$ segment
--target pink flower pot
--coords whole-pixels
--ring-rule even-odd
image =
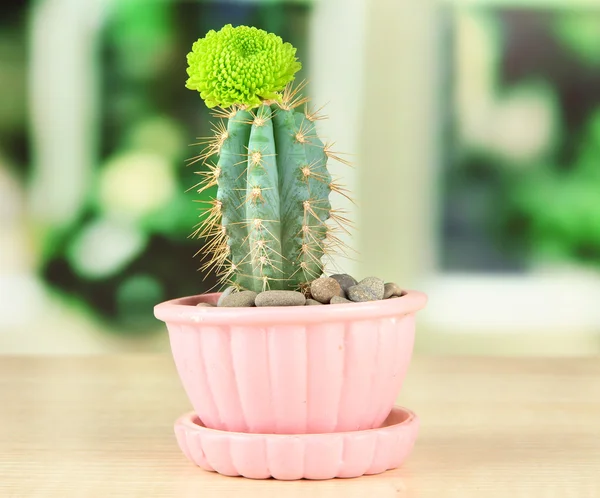
[[[195,307],[199,301],[216,303],[219,294],[187,297],[161,303],[155,307],[155,316],[167,324],[174,360],[185,390],[196,413],[207,428],[227,431],[272,434],[296,434],[342,432],[372,429],[380,426],[388,416],[400,391],[412,355],[415,330],[415,313],[425,306],[427,298],[423,293],[409,290],[405,296],[375,302],[299,307],[231,308]]]

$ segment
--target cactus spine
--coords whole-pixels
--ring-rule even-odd
[[[335,231],[345,228],[346,219],[331,207],[329,196],[332,190],[346,195],[345,190],[333,180],[327,168],[328,158],[340,159],[318,138],[314,122],[323,117],[316,113],[310,113],[306,105],[308,99],[299,96],[303,83],[294,89],[290,82],[281,93],[270,91],[271,99],[259,98],[256,105],[256,95],[247,96],[247,102],[224,106],[214,114],[224,120],[214,128],[215,135],[208,143],[206,150],[197,158],[206,161],[214,155],[218,156],[217,165],[208,165],[208,171],[202,172],[204,179],[199,186],[199,192],[217,184],[217,195],[205,213],[203,222],[197,233],[202,236],[212,236],[212,241],[208,246],[211,256],[202,269],[215,269],[223,281],[254,291],[300,289],[323,273],[323,256],[340,243]],[[229,105],[232,90],[205,83],[193,65],[197,59],[204,57],[202,39],[193,46],[196,52],[189,55],[191,77],[187,82],[204,95],[211,92],[211,103],[224,101]],[[237,42],[243,49],[245,58],[260,29],[246,28],[242,42]],[[248,70],[244,59],[238,63],[236,74]],[[226,29],[229,37],[242,27]],[[235,93],[246,95],[236,83]]]

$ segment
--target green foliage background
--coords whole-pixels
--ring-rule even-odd
[[[480,7],[456,8],[449,14],[453,84],[447,88],[449,119],[444,138],[447,157],[444,181],[444,232],[446,244],[443,263],[446,268],[470,271],[522,271],[540,265],[574,264],[600,266],[600,61],[600,9],[585,9],[566,6],[561,9]],[[490,102],[490,111],[480,123],[479,132],[460,133],[469,120],[469,109],[485,105]],[[513,120],[507,130],[500,121],[509,105],[518,111],[534,106],[538,113],[522,115],[545,118]],[[523,137],[534,136],[539,128],[544,128],[544,139],[533,153],[517,155]],[[490,82],[482,94],[467,95],[474,78]],[[478,48],[461,45],[461,35],[468,40],[467,31],[483,42]],[[478,53],[484,61],[480,66],[481,73],[465,71]],[[512,139],[500,141],[504,133]]]

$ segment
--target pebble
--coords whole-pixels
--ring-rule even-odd
[[[404,292],[397,284],[390,282],[389,283],[385,283],[384,288],[384,294],[383,299],[388,299],[392,297],[398,297],[403,296]]]
[[[361,302],[374,301],[383,299],[384,293],[384,281],[375,277],[367,277],[359,282],[358,284],[349,288],[348,293],[349,299],[355,302]]]
[[[348,296],[352,302],[365,302],[377,300],[368,290],[358,285],[351,287],[348,291]]]
[[[235,292],[230,294],[223,299],[220,304],[221,307],[251,307],[255,306],[255,301],[257,297],[257,293],[252,291],[243,291],[239,292]]]
[[[196,305],[198,307],[215,307],[215,305],[210,303],[205,302],[201,302]]]
[[[337,296],[333,296],[331,299],[330,304],[342,304],[351,303],[353,302],[343,297]]]
[[[310,290],[312,298],[324,304],[329,303],[333,296],[339,296],[343,297],[345,294],[337,280],[330,277],[322,277],[314,280],[311,284]]]
[[[261,307],[284,306],[303,306],[306,302],[306,298],[302,293],[294,291],[278,290],[272,290],[270,291],[265,291],[258,294],[255,302],[256,306]]]
[[[305,305],[322,305],[324,304],[320,302],[310,298],[309,297],[306,301]]]
[[[367,277],[360,281],[358,285],[369,290],[373,294],[377,300],[383,299],[384,293],[384,281],[379,278],[375,277]]]
[[[236,292],[236,288],[233,286],[228,286],[222,293],[218,300],[217,305],[218,307],[222,306],[222,304],[225,298],[226,298],[231,294]]]
[[[330,277],[337,281],[340,285],[343,291],[347,294],[349,288],[357,284],[358,282],[351,275],[347,274],[335,274]]]

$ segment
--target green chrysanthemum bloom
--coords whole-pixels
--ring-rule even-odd
[[[241,26],[233,28],[230,23],[217,32],[210,30],[205,37],[196,41],[187,57],[188,66],[187,71],[189,77],[186,83],[187,88],[198,91],[208,107],[220,106],[227,107],[234,104],[256,106],[266,99],[281,99],[278,93],[294,78],[294,74],[302,67],[296,59],[296,49],[289,43],[284,43],[280,37],[254,27]]]

